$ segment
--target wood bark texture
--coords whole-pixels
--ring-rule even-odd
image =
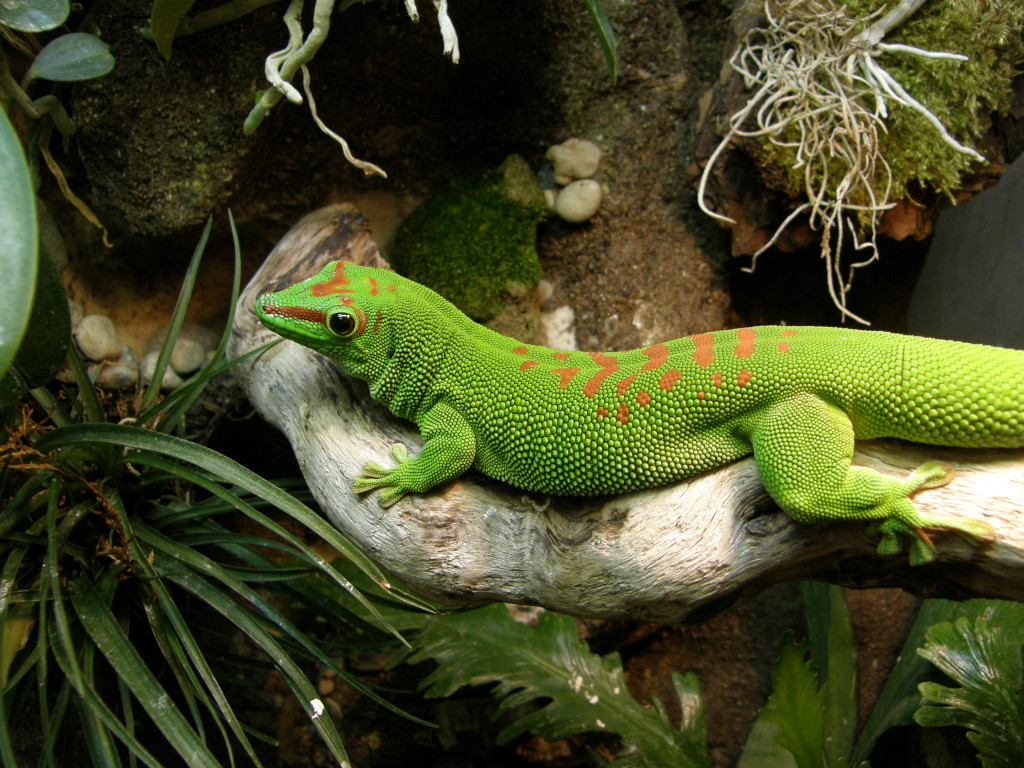
[[[997,530],[994,543],[979,546],[942,531],[933,536],[941,555],[931,564],[912,568],[904,555],[883,558],[875,554],[876,537],[863,522],[812,526],[794,523],[766,496],[751,458],[667,487],[610,497],[580,499],[528,494],[474,472],[425,495],[413,495],[384,511],[373,494],[356,496],[350,487],[366,461],[389,462],[389,446],[400,441],[416,453],[422,443],[415,425],[399,420],[370,398],[365,384],[342,375],[327,359],[288,340],[236,367],[239,381],[260,415],[283,432],[291,444],[308,483],[329,519],[341,532],[410,589],[451,606],[497,601],[533,604],[581,617],[668,622],[703,618],[777,581],[814,578],[853,587],[901,586],[917,594],[953,598],[990,597],[1024,600],[1024,451],[939,448],[885,440],[858,443],[855,462],[900,477],[928,459],[940,459],[955,466],[956,477],[947,487],[919,492],[914,501],[927,513],[981,517]],[[316,273],[325,262],[341,259],[385,268],[363,216],[343,203],[319,210],[302,219],[278,244],[241,296],[229,354],[235,358],[278,337],[257,322],[252,309],[257,294],[277,290]]]

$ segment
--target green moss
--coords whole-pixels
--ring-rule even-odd
[[[1021,31],[1024,26],[1024,4],[1018,0],[932,0],[884,39],[888,43],[900,43],[928,50],[963,54],[969,57],[967,61],[928,59],[905,53],[877,54],[876,61],[901,83],[908,93],[935,114],[955,139],[969,147],[987,130],[991,112],[1004,112],[1009,108],[1014,64],[1024,59]],[[960,175],[971,166],[971,158],[943,142],[935,128],[916,112],[890,102],[885,132],[880,135],[879,147],[893,174],[890,200],[907,197],[907,187],[915,182],[950,195],[960,187]],[[764,143],[766,163],[787,170],[784,186],[789,194],[799,194],[805,186],[804,169],[793,169],[794,151]],[[844,5],[849,16],[864,16],[880,8],[888,11],[895,3],[875,0],[852,0]],[[880,172],[873,185],[879,197],[885,193],[886,177]],[[833,165],[829,167],[830,178],[838,180],[846,170]],[[865,200],[852,199],[852,203],[864,204]]]
[[[399,227],[389,259],[398,272],[437,291],[477,320],[489,320],[503,307],[503,297],[510,289],[532,287],[543,275],[534,246],[537,224],[549,215],[543,192],[526,162],[519,155],[512,155],[499,167],[472,181],[456,182],[418,207]]]

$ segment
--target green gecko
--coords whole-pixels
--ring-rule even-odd
[[[1024,447],[1024,351],[870,331],[834,328],[769,326],[705,333],[624,352],[561,351],[522,343],[478,325],[437,293],[392,272],[335,261],[307,280],[257,299],[256,314],[267,327],[332,359],[345,373],[368,382],[371,394],[397,416],[417,423],[425,442],[419,455],[411,458],[401,445],[393,447],[394,469],[369,462],[353,484],[356,493],[380,489],[380,504],[389,507],[408,493],[422,493],[473,468],[524,490],[567,495],[611,494],[659,486],[724,465],[752,453],[767,493],[795,520],[806,523],[857,519],[880,521],[880,554],[898,553],[902,534],[910,537],[912,563],[928,561],[936,553],[925,529],[943,529],[980,539],[992,538],[992,527],[980,520],[927,517],[908,498],[917,490],[946,484],[953,470],[941,462],[927,462],[900,480],[851,463],[855,438],[895,437],[924,443],[970,447]]]

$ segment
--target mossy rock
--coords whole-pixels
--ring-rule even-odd
[[[511,155],[497,168],[472,181],[456,182],[419,206],[399,228],[388,260],[398,272],[437,291],[475,319],[487,321],[499,313],[509,292],[530,288],[541,278],[542,272],[534,245],[537,225],[549,215],[543,192],[527,162],[519,155]]]

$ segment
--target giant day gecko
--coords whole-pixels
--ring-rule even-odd
[[[979,519],[926,517],[908,499],[914,491],[947,483],[952,469],[939,462],[927,462],[901,480],[852,464],[854,438],[894,437],[924,443],[970,447],[1024,447],[1024,351],[871,331],[834,328],[769,326],[704,333],[625,352],[562,351],[521,343],[477,324],[432,290],[387,271],[335,261],[307,280],[257,299],[256,314],[268,328],[327,356],[349,374],[369,383],[371,395],[395,414],[418,424],[425,442],[419,455],[411,458],[400,444],[391,451],[399,466],[389,469],[370,462],[354,482],[356,493],[380,489],[380,504],[388,507],[410,492],[422,493],[473,468],[525,490],[567,495],[610,494],[657,486],[721,466],[753,453],[764,487],[780,508],[801,523],[859,519],[879,521],[881,554],[899,552],[899,534],[910,536],[912,563],[935,557],[926,529],[949,529],[974,538],[990,538],[991,527]]]

